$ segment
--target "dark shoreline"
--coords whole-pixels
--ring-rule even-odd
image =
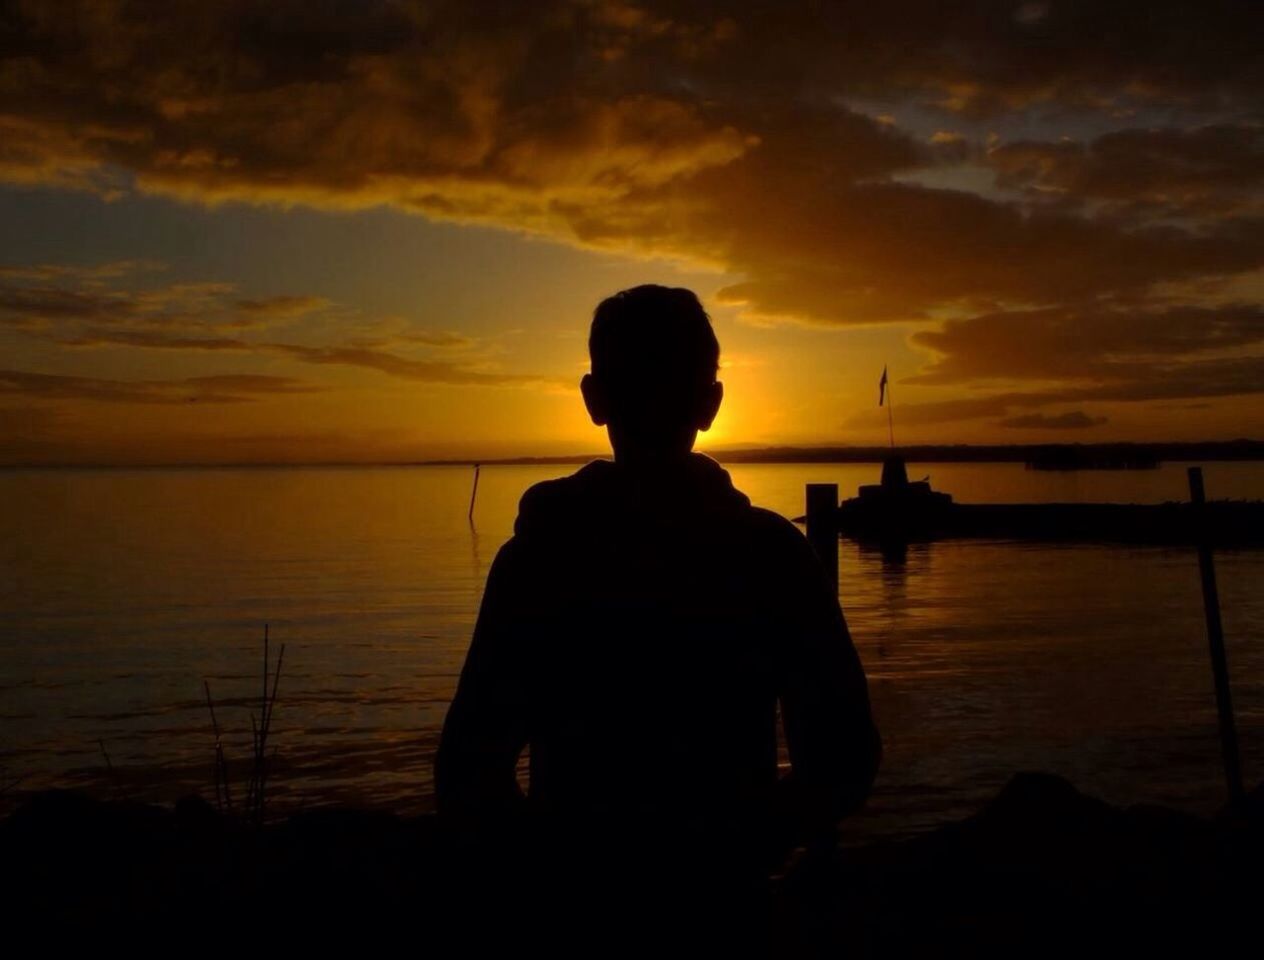
[[[775,956],[929,956],[1129,955],[1193,944],[1205,956],[1212,944],[1258,933],[1253,922],[1264,883],[1264,787],[1256,790],[1236,814],[1208,820],[1149,805],[1119,809],[1080,793],[1066,781],[1048,774],[1018,774],[978,814],[910,839],[834,849],[801,859],[769,888]],[[433,816],[405,817],[352,810],[312,811],[256,830],[221,816],[203,800],[190,797],[172,809],[92,799],[83,794],[55,791],[34,795],[0,824],[3,894],[11,935],[25,928],[71,933],[123,932],[129,945],[174,929],[228,936],[266,926],[286,940],[397,928],[431,943],[458,946],[470,931],[449,883],[464,855]],[[594,843],[617,841],[619,826],[613,825]]]
[[[1239,439],[1231,441],[1132,443],[986,445],[899,445],[898,450],[907,462],[926,463],[1021,463],[1069,457],[1087,462],[1136,460],[1196,462],[1264,461],[1264,441]],[[889,446],[775,446],[744,449],[724,449],[703,451],[720,463],[881,463],[891,454]],[[421,461],[403,465],[436,466],[545,465],[582,463],[608,455],[585,455],[488,459],[479,461],[471,458]]]
[[[926,444],[900,445],[899,451],[909,463],[1022,463],[1070,457],[1088,463],[1137,460],[1188,462],[1264,462],[1264,440],[1237,439],[1229,441],[1077,443],[977,445],[965,444]],[[145,463],[138,464],[31,462],[0,464],[0,471],[35,470],[167,470],[354,468],[375,467],[573,465],[610,457],[608,451],[548,456],[367,461],[258,462],[252,461]],[[707,450],[702,451],[722,463],[880,463],[892,452],[888,446],[821,445],[817,446],[776,446]]]

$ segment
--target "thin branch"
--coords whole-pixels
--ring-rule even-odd
[[[258,773],[260,762],[258,729],[253,711],[250,715],[252,737],[252,748],[253,760],[246,805],[246,812],[248,816],[254,808],[257,801]]]
[[[223,748],[221,733],[219,728],[208,681],[204,680],[204,686],[208,709],[211,717],[215,741],[215,786],[217,807],[222,813],[225,808],[231,815],[233,807],[226,760]]]
[[[257,819],[261,823],[263,818],[268,767],[268,760],[266,754],[266,744],[269,733],[277,695],[277,691],[284,658],[285,647],[283,643],[279,652],[276,670],[273,675],[273,683],[270,698],[265,696],[264,711],[259,736],[259,748],[260,765],[258,777],[259,781],[257,800]]]
[[[110,756],[102,739],[98,739],[98,743],[106,764],[107,770],[111,778],[115,775]]]

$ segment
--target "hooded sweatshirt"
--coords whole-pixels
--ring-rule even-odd
[[[605,460],[590,463],[569,477],[537,484],[524,494],[513,534],[493,562],[470,649],[445,725],[435,769],[440,812],[478,818],[525,811],[567,822],[627,817],[638,822],[748,824],[777,817],[790,805],[832,823],[866,797],[876,769],[880,742],[871,720],[865,678],[847,630],[834,588],[802,533],[782,516],[754,507],[715,461],[694,453],[670,469],[639,471]],[[778,706],[791,764],[790,776],[778,776]],[[530,784],[524,799],[514,769],[524,748],[529,750]]]

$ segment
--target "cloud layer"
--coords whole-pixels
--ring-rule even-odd
[[[384,336],[350,337],[339,343],[318,345],[277,339],[280,333],[296,333],[293,322],[320,312],[342,309],[325,298],[307,295],[283,295],[251,299],[237,298],[234,285],[220,282],[143,285],[143,274],[159,272],[161,265],[122,263],[80,268],[51,266],[0,267],[0,325],[34,340],[77,351],[115,347],[214,354],[219,353],[279,357],[305,364],[362,368],[414,382],[477,386],[553,385],[553,378],[495,370],[473,351],[470,338],[444,331],[408,330]],[[289,378],[230,374],[179,380],[125,381],[7,371],[0,392],[47,399],[81,399],[116,402],[167,403],[195,400],[205,403],[236,402],[270,394],[308,392],[316,388]],[[428,351],[461,351],[463,356],[442,358],[401,355],[390,347]],[[348,313],[342,326],[350,331],[363,324]]]
[[[823,324],[922,323],[912,342],[932,359],[915,383],[995,386],[1006,380],[1042,381],[1040,386],[951,401],[923,415],[1002,416],[1009,427],[1074,429],[1098,422],[1092,411],[1033,419],[1012,409],[1061,397],[1076,402],[1249,390],[1259,359],[1261,307],[1220,296],[1219,289],[1264,271],[1263,5],[1251,1],[1059,2],[744,4],[547,0],[532,4],[387,2],[155,4],[139,2],[30,2],[0,5],[0,180],[117,195],[146,191],[209,204],[230,201],[356,209],[384,203],[436,219],[488,224],[633,256],[663,256],[715,266],[734,276],[718,295],[753,316]],[[264,350],[312,365],[343,364],[428,382],[488,384],[523,380],[446,360],[407,357],[370,342],[321,345],[244,339],[244,332],[331,308],[317,296],[240,299],[224,288],[159,288],[125,302],[96,280],[10,275],[0,293],[0,323],[81,347],[106,343],[154,349]],[[985,176],[986,188],[945,187],[971,172]]]
[[[312,392],[312,387],[290,378],[253,375],[221,375],[168,380],[123,381],[110,379],[42,374],[10,370],[0,370],[0,395],[14,395],[26,398],[85,400],[149,404],[220,403],[244,402],[261,396]]]

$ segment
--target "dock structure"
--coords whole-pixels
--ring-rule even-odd
[[[813,483],[806,486],[806,536],[828,573],[836,583],[838,578],[838,484]]]
[[[916,523],[890,523],[887,518],[853,507],[850,500],[839,507],[837,529],[841,535],[864,542],[903,537],[911,542],[967,538],[1128,543],[1163,545],[1196,545],[1205,541],[1218,546],[1264,546],[1264,503],[1251,501],[1210,501],[1199,510],[1184,501],[1152,504],[1082,503],[946,504],[932,516],[915,517]]]
[[[1264,547],[1264,502],[1220,500],[1197,504],[1176,501],[1153,504],[1092,503],[958,503],[947,493],[933,490],[927,480],[909,482],[903,458],[894,453],[883,462],[881,483],[861,486],[856,496],[836,505],[833,534],[868,543],[907,543],[966,538],[1079,542],[1110,542],[1161,545],[1211,545],[1221,547]],[[828,525],[818,504],[815,528],[819,532]],[[811,484],[809,491],[826,485]]]

